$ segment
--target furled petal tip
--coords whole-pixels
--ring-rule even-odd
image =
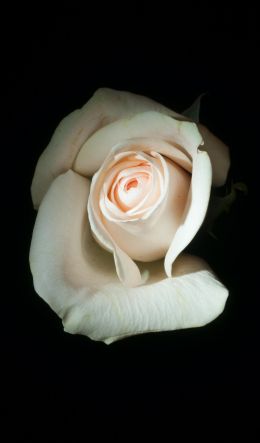
[[[111,127],[116,134],[118,126],[112,127],[113,123],[130,119],[129,131],[131,131],[131,119],[140,114],[149,112],[166,117],[171,117],[180,124],[185,117],[166,107],[148,98],[128,92],[114,90],[106,88],[102,88],[97,90],[88,102],[80,109],[74,111],[62,120],[53,134],[49,144],[40,157],[38,161],[32,183],[31,193],[35,208],[38,208],[52,181],[60,174],[72,168],[79,172],[83,167],[87,172],[87,176],[95,173],[102,163],[107,153],[109,146],[104,148],[104,143],[99,150],[91,149],[99,139],[95,137],[96,133],[105,139],[107,135],[102,132],[103,127]],[[228,147],[209,131],[205,126],[198,124],[201,133],[205,142],[205,147],[211,159],[213,170],[213,185],[220,186],[224,184],[230,164]],[[158,137],[157,125],[154,132],[151,121],[149,136],[153,131]],[[84,167],[84,157],[88,159]],[[83,154],[77,157],[83,148]],[[89,138],[93,142],[88,144]],[[145,135],[141,130],[141,136]],[[124,125],[126,130],[128,125]]]
[[[212,169],[210,160],[207,152],[198,149],[193,161],[193,167],[191,185],[189,195],[183,217],[183,221],[178,229],[166,254],[164,263],[166,275],[171,278],[172,272],[172,265],[177,257],[186,247],[189,244],[196,234],[204,221],[208,206],[210,195],[212,179]]]
[[[221,186],[225,184],[230,166],[230,156],[229,147],[226,145],[218,138],[203,125],[199,124],[198,126],[199,130],[202,135],[204,142],[203,148],[208,154],[210,158],[212,166],[212,180],[213,186]]]

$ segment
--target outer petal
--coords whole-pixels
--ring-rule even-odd
[[[204,144],[203,148],[208,154],[210,158],[212,166],[212,182],[214,186],[221,186],[225,183],[230,166],[230,160],[229,149],[227,145],[226,145],[210,131],[206,127],[200,124],[198,126],[204,140]]]
[[[54,181],[39,210],[33,236],[30,254],[30,261],[36,290],[49,304],[63,320],[64,327],[67,332],[83,334],[95,340],[102,340],[108,344],[120,338],[138,333],[201,326],[212,320],[222,312],[228,293],[221,283],[216,279],[200,259],[184,256],[176,261],[175,272],[178,277],[172,278],[164,278],[162,262],[150,263],[150,278],[148,284],[140,287],[128,289],[121,285],[116,275],[112,256],[101,249],[92,238],[86,214],[86,203],[89,191],[89,181],[70,171]]]
[[[225,183],[229,169],[230,165],[229,148],[219,139],[213,134],[203,125],[199,123],[199,119],[201,100],[205,94],[201,94],[188,109],[186,109],[183,113],[184,116],[198,124],[199,129],[203,137],[204,143],[204,149],[208,152],[212,165],[212,181],[214,186],[221,186]]]
[[[142,284],[143,280],[142,276],[138,267],[134,261],[129,257],[129,255],[120,248],[117,243],[112,237],[108,231],[104,227],[99,217],[96,213],[95,208],[93,210],[93,202],[91,201],[88,208],[89,221],[97,242],[102,238],[102,245],[106,247],[108,251],[112,252],[114,257],[115,265],[118,277],[123,284],[127,286],[137,286]]]
[[[55,131],[49,144],[39,159],[33,179],[32,186],[32,196],[35,208],[38,207],[49,186],[55,177],[71,168],[77,154],[84,143],[96,130],[120,118],[125,118],[144,111],[153,110],[181,118],[181,116],[173,111],[148,98],[127,92],[102,88],[97,90],[91,99],[79,110],[73,112],[63,119]],[[90,155],[95,157],[95,151]]]
[[[81,174],[93,175],[101,166],[103,162],[113,147],[117,145],[121,142],[126,142],[127,140],[141,137],[146,138],[162,139],[176,145],[187,154],[192,157],[196,151],[197,147],[203,143],[202,137],[199,132],[196,124],[188,121],[180,121],[158,112],[151,111],[137,114],[130,118],[122,119],[110,124],[94,133],[86,142],[80,151],[73,166],[74,170]]]
[[[172,264],[176,258],[192,240],[199,229],[205,218],[206,213],[210,196],[212,176],[211,164],[207,152],[198,150],[198,152],[193,161],[193,170],[190,190],[186,208],[183,215],[183,222],[178,229],[175,235],[165,258],[165,269],[166,273],[170,278],[171,272]]]

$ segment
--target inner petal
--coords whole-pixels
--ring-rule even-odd
[[[126,191],[128,191],[133,188],[136,188],[138,185],[138,181],[135,177],[135,179],[130,180],[125,186]]]
[[[143,205],[134,215],[130,222],[129,216],[129,212],[125,212],[126,219],[126,223],[117,223],[123,219],[120,219],[109,220],[106,216],[103,220],[104,224],[113,238],[116,238],[117,243],[133,260],[146,261],[151,261],[159,259],[165,256],[174,237],[177,230],[181,225],[190,187],[191,175],[170,160],[166,159],[169,176],[169,181],[166,195],[159,206],[156,206],[162,195],[160,195],[154,205],[147,209],[143,210]]]
[[[146,195],[149,192],[151,180],[151,176],[150,172],[142,170],[138,173],[134,172],[129,177],[125,177],[118,180],[115,187],[114,192],[114,197],[117,203],[124,212],[136,206]]]
[[[138,151],[138,154],[130,152],[123,152],[116,155],[108,167],[107,172],[104,176],[99,202],[100,208],[105,218],[111,221],[118,222],[134,221],[144,217],[148,217],[153,210],[157,207],[165,196],[168,180],[168,171],[163,157],[153,151],[146,153]]]

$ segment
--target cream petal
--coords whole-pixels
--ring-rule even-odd
[[[107,230],[102,220],[102,213],[99,206],[97,196],[100,192],[91,192],[88,201],[88,216],[92,232],[97,242],[104,248],[113,253],[115,265],[118,277],[124,285],[131,287],[137,286],[143,283],[143,278],[138,267],[132,259],[118,245],[116,241]],[[92,181],[92,186],[95,186],[95,176]]]
[[[204,142],[203,149],[207,151],[211,161],[212,165],[212,182],[214,186],[221,186],[225,183],[230,166],[230,158],[229,149],[227,145],[226,145],[203,125],[199,124],[198,126],[203,138]]]
[[[74,111],[62,120],[55,131],[48,146],[39,158],[33,179],[31,191],[34,205],[37,209],[41,201],[48,188],[55,177],[71,168],[77,154],[85,141],[98,129],[120,118],[128,117],[140,112],[153,110],[171,115],[178,118],[182,116],[148,98],[124,91],[118,91],[106,88],[100,88],[95,93],[91,99],[79,110]],[[90,154],[94,157],[89,161],[95,164],[95,151]]]
[[[52,137],[50,142],[39,158],[37,163],[32,182],[31,189],[32,198],[35,209],[38,208],[48,188],[55,177],[69,169],[77,154],[80,146],[86,140],[87,126],[86,131],[82,131],[84,120],[81,110],[76,110],[64,118],[57,127]]]
[[[111,155],[111,162],[109,166],[109,157],[103,164],[95,176],[95,182],[101,175],[101,180],[104,181],[102,188],[101,198],[99,203],[104,217],[112,221],[127,221],[139,218],[145,213],[144,217],[148,217],[162,201],[168,191],[169,179],[169,175],[166,161],[161,155],[156,152],[149,152],[150,156],[143,152],[135,156],[130,152],[126,151],[115,156]],[[131,208],[125,205],[125,208],[119,209],[120,203],[120,195],[123,191],[125,181],[130,177],[137,177],[138,182],[144,184],[135,195],[136,199],[131,196],[129,201],[132,202]],[[120,162],[113,164],[119,156]],[[121,201],[121,202],[126,198],[125,191]],[[98,192],[96,192],[95,200],[98,200]],[[112,181],[112,176],[114,180],[114,182],[111,188]],[[118,187],[118,180],[122,181]],[[115,190],[119,193],[115,197]],[[107,197],[110,186],[109,197]],[[124,155],[126,159],[122,160]],[[130,167],[133,163],[134,167]],[[109,173],[113,170],[113,174]],[[109,171],[107,173],[107,166]]]
[[[155,151],[166,157],[170,159],[187,171],[191,173],[192,171],[192,158],[190,154],[186,153],[172,143],[167,142],[164,140],[156,138],[144,137],[139,137],[135,138],[132,138],[122,142],[117,143],[113,146],[105,160],[106,164],[108,159],[116,155],[119,161],[122,155],[123,158],[125,151],[133,151],[133,155],[139,151],[149,153],[152,151]],[[81,164],[81,175],[86,176],[89,174],[89,163],[86,156],[85,158],[85,162]],[[102,167],[104,161],[101,166]]]
[[[183,112],[183,116],[189,120],[194,122],[198,124],[199,129],[202,135],[204,142],[203,149],[207,151],[209,155],[212,165],[212,182],[213,186],[221,186],[225,183],[230,166],[230,160],[229,149],[227,145],[226,145],[210,131],[203,125],[199,123],[199,119],[201,99],[205,94],[201,94],[188,109]]]
[[[103,162],[112,149],[121,142],[126,142],[130,139],[139,137],[161,139],[181,146],[179,148],[192,157],[197,149],[203,142],[202,137],[195,123],[185,121],[181,121],[158,112],[150,111],[137,114],[132,117],[119,120],[104,127],[95,132],[86,142],[81,149],[72,168],[78,173],[91,176],[100,168]]]
[[[164,257],[179,226],[185,206],[190,186],[191,179],[189,174],[177,165],[166,159],[167,170],[169,175],[169,184],[167,183],[167,191],[164,199],[158,207],[157,213],[143,220],[138,220],[135,224],[131,221],[122,223],[118,222],[112,222],[104,218],[103,222],[105,227],[112,237],[116,239],[117,244],[131,257],[135,260],[148,262]]]
[[[123,337],[153,331],[161,331],[202,326],[217,317],[223,310],[228,294],[227,290],[216,278],[201,259],[183,255],[176,261],[173,278],[165,278],[162,261],[152,263],[146,266],[150,272],[148,284],[134,288],[126,288],[119,281],[116,274],[112,256],[100,248],[92,238],[87,217],[86,206],[89,190],[88,180],[70,171],[55,180],[43,200],[37,218],[33,235],[30,253],[30,263],[36,291],[62,319],[65,331],[86,335],[95,340],[101,340],[108,344]]]
[[[190,190],[186,208],[183,215],[183,222],[178,229],[174,237],[165,257],[165,271],[168,277],[171,277],[172,269],[172,265],[176,258],[192,240],[199,229],[205,217],[208,206],[211,188],[212,176],[212,172],[211,163],[207,152],[198,150],[197,156],[193,160],[193,170]]]

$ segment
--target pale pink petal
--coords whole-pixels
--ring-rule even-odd
[[[100,192],[100,186],[95,186],[97,178],[93,177],[91,186],[94,187],[95,191],[91,192],[88,202],[88,215],[92,233],[97,242],[104,248],[113,253],[116,271],[119,278],[122,283],[127,286],[132,287],[142,284],[143,278],[138,267],[132,259],[119,247],[115,238],[113,238],[104,225],[100,208],[98,202],[99,201],[98,197]]]
[[[152,263],[146,266],[150,272],[148,284],[134,288],[126,288],[119,281],[115,271],[113,257],[98,246],[91,236],[86,210],[89,188],[89,181],[70,171],[56,179],[51,186],[42,203],[36,221],[30,252],[30,262],[36,291],[62,319],[65,331],[72,333],[84,334],[95,340],[101,340],[108,344],[116,340],[130,335],[153,331],[161,331],[202,326],[217,317],[223,310],[228,293],[226,289],[216,278],[202,260],[192,257],[180,256],[175,264],[175,278],[165,278],[162,261]]]
[[[101,220],[100,216],[100,212],[96,213],[96,211],[91,202],[88,206],[88,211],[89,221],[93,235],[96,240],[102,247],[106,249],[113,254],[115,267],[118,277],[123,284],[130,287],[138,286],[143,283],[143,278],[138,267],[132,259],[128,256],[126,252],[121,249],[118,245],[116,241],[107,230],[104,226]]]
[[[193,121],[198,124],[199,129],[202,135],[204,142],[203,149],[207,151],[209,155],[212,165],[212,182],[213,186],[221,186],[225,183],[229,169],[230,165],[229,148],[219,139],[214,135],[203,125],[199,123],[199,119],[201,99],[204,94],[201,94],[194,102],[190,107],[183,112],[184,117],[191,121]]]
[[[140,112],[153,110],[171,115],[176,117],[180,117],[178,114],[148,98],[127,92],[113,90],[106,88],[102,88],[97,90],[91,99],[79,110],[73,112],[62,120],[55,131],[49,144],[39,159],[33,179],[31,192],[35,208],[37,208],[52,181],[55,177],[71,168],[77,154],[84,143],[96,130],[118,119],[128,117]],[[95,163],[95,152],[92,152],[90,161]]]
[[[187,198],[190,186],[191,176],[185,171],[177,165],[166,159],[166,163],[169,175],[169,182],[166,195],[162,203],[158,214],[153,214],[145,220],[139,219],[135,224],[131,221],[127,222],[111,222],[105,218],[103,219],[104,227],[110,232],[112,237],[116,239],[117,244],[131,257],[136,260],[149,262],[164,257],[178,228],[181,221]]]
[[[168,142],[163,139],[147,137],[141,136],[142,137],[129,138],[126,140],[117,143],[110,149],[108,154],[100,166],[101,168],[104,163],[114,155],[127,151],[140,152],[138,151],[145,152],[155,151],[166,157],[170,159],[187,171],[191,173],[192,171],[192,156],[183,150],[181,150],[179,146],[173,143]],[[85,176],[89,176],[89,161],[87,160],[87,156],[85,156],[81,163],[80,168],[78,172],[80,171],[81,175]],[[202,139],[200,136],[198,142],[201,143]]]
[[[121,143],[126,143],[128,139],[139,138],[152,138],[172,143],[179,146],[180,150],[189,156],[193,156],[197,149],[203,142],[201,134],[199,132],[196,124],[186,121],[180,121],[161,113],[151,111],[137,114],[132,117],[119,120],[104,127],[95,132],[85,143],[79,153],[72,168],[78,173],[91,176],[100,168],[104,160],[110,152],[112,148]]]
[[[198,126],[204,140],[204,144],[202,149],[206,150],[210,158],[212,166],[212,182],[214,186],[221,186],[225,184],[230,166],[230,160],[229,149],[227,145],[226,145],[203,125],[199,124]]]
[[[212,172],[210,160],[207,152],[198,150],[198,152],[193,161],[193,168],[191,186],[187,203],[183,216],[183,221],[174,236],[170,247],[165,257],[165,271],[168,277],[170,277],[172,272],[172,265],[176,258],[190,242],[194,237],[199,229],[205,218],[210,195],[212,178]]]

